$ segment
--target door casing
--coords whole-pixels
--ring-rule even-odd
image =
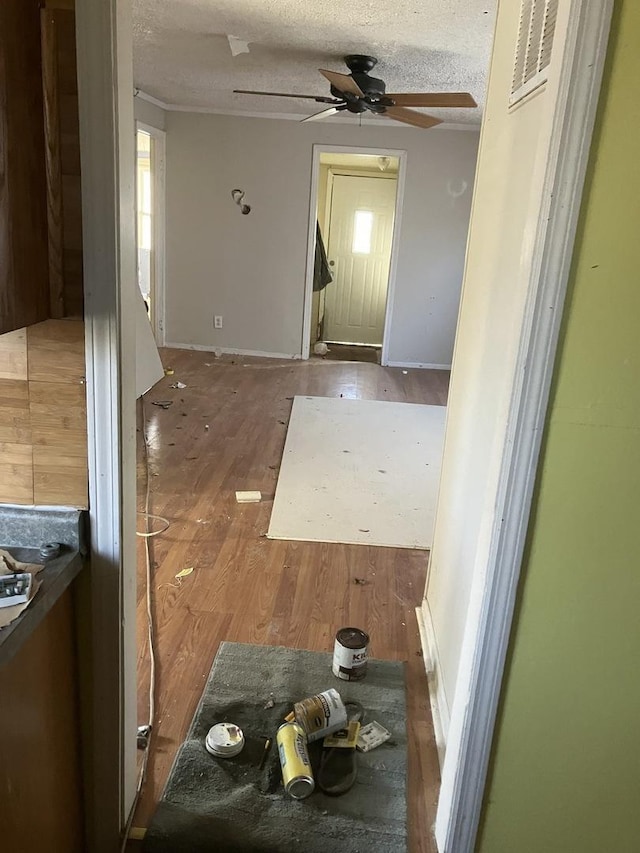
[[[154,142],[153,151],[153,161],[155,168],[153,172],[154,187],[153,200],[153,229],[154,251],[153,255],[154,275],[154,293],[155,305],[153,311],[153,331],[155,340],[158,347],[165,346],[165,196],[166,174],[166,132],[136,120],[135,126],[136,132],[140,130],[150,135]]]
[[[92,539],[92,580],[95,584],[89,603],[92,620],[89,654],[92,661],[94,712],[90,775],[95,775],[88,808],[93,829],[91,851],[112,853],[115,837],[131,804],[135,783],[135,730],[126,723],[135,717],[135,639],[131,635],[130,615],[135,618],[135,427],[133,399],[133,328],[128,319],[129,293],[134,291],[133,186],[132,21],[130,0],[77,1],[77,28],[81,113],[81,146],[83,177],[85,244],[85,297],[90,330],[87,339],[88,390]],[[521,401],[523,387],[527,392],[529,416],[519,411],[510,440],[521,446],[510,457],[504,480],[519,481],[509,492],[514,521],[508,532],[514,540],[498,551],[482,597],[492,601],[492,614],[503,608],[494,636],[482,638],[473,651],[473,681],[488,685],[469,707],[446,820],[455,853],[471,853],[475,841],[502,672],[500,654],[508,640],[512,609],[501,598],[516,585],[530,499],[529,489],[536,470],[540,430],[535,428],[544,419],[562,299],[575,236],[575,229],[607,43],[613,0],[594,5],[581,0],[576,16],[576,60],[567,74],[569,113],[553,130],[554,142],[561,147],[554,174],[562,186],[562,198],[554,201],[554,210],[568,227],[556,229],[555,253],[545,266],[545,282],[558,281],[556,309],[550,325],[547,312],[533,312],[528,343],[533,340],[525,376],[518,375],[513,395]],[[302,343],[303,356],[308,358],[319,151],[392,154],[401,158],[389,297],[385,330],[389,331],[407,152],[321,145],[314,146],[304,325]],[[531,211],[533,221],[541,212]]]
[[[384,367],[388,362],[388,354],[390,331],[392,321],[397,269],[399,240],[404,200],[407,150],[398,149],[374,148],[313,144],[306,273],[301,345],[301,358],[307,360],[310,355],[310,344],[312,313],[316,223],[319,185],[320,157],[322,153],[366,154],[376,156],[391,156],[399,159],[393,233],[384,325],[384,331],[381,355],[381,363]]]

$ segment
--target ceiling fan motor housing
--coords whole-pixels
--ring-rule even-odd
[[[376,100],[379,96],[384,96],[386,90],[385,81],[372,77],[369,73],[377,63],[377,58],[366,55],[355,54],[345,56],[344,60],[351,73],[350,75],[365,95]],[[334,96],[345,99],[347,108],[350,112],[358,114],[370,110],[376,111],[375,106],[369,103],[365,103],[357,96],[342,92],[331,85],[331,91]]]

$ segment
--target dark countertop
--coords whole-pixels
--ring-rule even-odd
[[[57,542],[61,544],[60,556],[45,562],[45,567],[38,575],[41,585],[27,608],[9,625],[0,629],[0,666],[8,662],[40,624],[80,572],[84,565],[85,513],[77,510],[54,510],[0,506],[0,548],[6,550],[18,561],[30,563],[44,563],[38,550],[46,542]]]
[[[39,572],[38,577],[41,581],[40,587],[28,606],[17,619],[4,628],[0,628],[0,667],[8,662],[16,653],[22,645],[35,630],[82,569],[85,561],[77,550],[66,549],[58,558],[48,561],[45,568]],[[23,562],[40,562],[39,549],[27,549],[7,548],[13,557]]]

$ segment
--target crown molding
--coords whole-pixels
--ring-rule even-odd
[[[165,102],[161,100],[150,95],[142,90],[138,88],[134,88],[134,98],[138,98],[162,109],[166,111],[171,111],[171,106]]]

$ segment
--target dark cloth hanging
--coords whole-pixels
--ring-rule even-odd
[[[314,269],[313,288],[314,293],[322,290],[334,279],[328,263],[325,247],[318,222],[316,224],[316,239]]]

